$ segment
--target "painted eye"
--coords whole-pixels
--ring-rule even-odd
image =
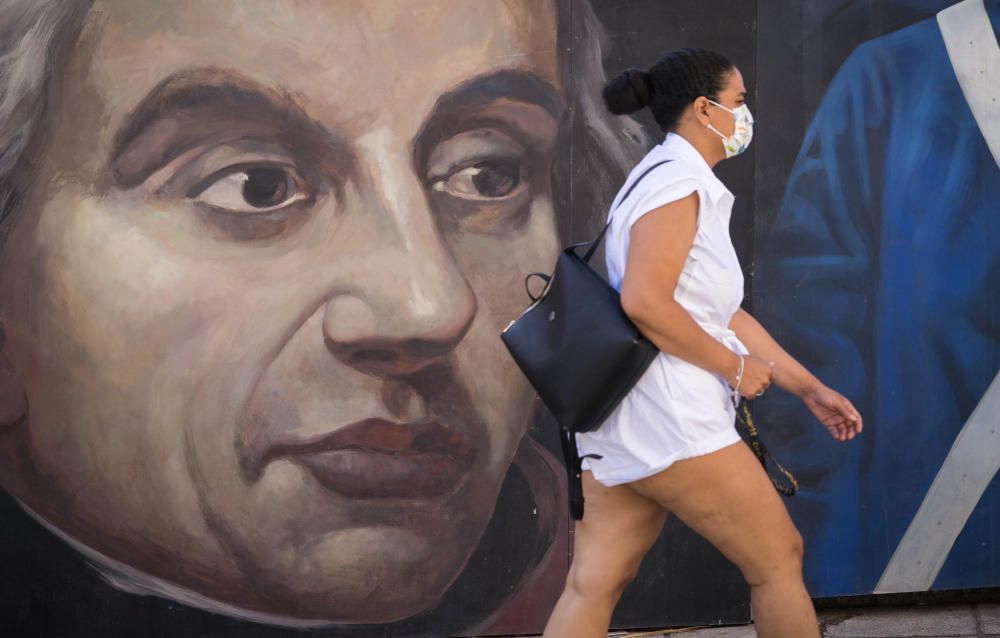
[[[203,186],[191,197],[196,201],[228,213],[256,214],[273,212],[287,207],[312,196],[297,178],[289,167],[275,165],[230,168],[203,182]]]
[[[493,199],[506,197],[518,189],[522,182],[522,169],[519,161],[506,159],[491,159],[476,163],[456,171],[434,183],[432,188],[437,191],[444,191],[460,197],[478,199]]]

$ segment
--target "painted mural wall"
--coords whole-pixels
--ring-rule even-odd
[[[804,487],[788,505],[806,538],[808,583],[815,595],[1000,585],[996,425],[1000,399],[983,397],[1000,365],[998,166],[951,65],[935,16],[948,1],[632,0],[228,0],[217,2],[106,0],[0,0],[0,562],[0,619],[17,636],[428,636],[538,633],[561,588],[573,546],[554,426],[506,354],[497,334],[526,304],[523,275],[549,269],[561,245],[591,237],[627,170],[660,135],[650,119],[611,118],[597,98],[605,76],[679,46],[704,46],[729,54],[751,85],[758,132],[750,154],[718,170],[737,198],[732,233],[748,279],[748,303],[789,349],[864,410],[867,432],[850,446],[828,446],[824,431],[780,396],[755,406],[771,447]],[[615,614],[616,628],[748,621],[748,594],[738,572],[701,539],[671,519]],[[910,565],[887,569],[904,539],[944,566],[919,580]],[[997,31],[998,1],[985,0],[992,35]],[[1000,63],[982,70],[1000,80]]]

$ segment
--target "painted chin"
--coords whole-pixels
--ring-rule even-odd
[[[469,534],[455,536],[442,529],[437,533],[392,526],[370,526],[332,531],[313,539],[305,546],[277,552],[287,560],[278,565],[265,565],[259,573],[267,575],[249,599],[228,599],[230,603],[267,613],[341,622],[385,622],[402,619],[426,610],[435,604],[462,570],[473,547],[468,546]],[[232,596],[234,590],[225,590],[221,596]],[[271,552],[281,548],[270,547]]]

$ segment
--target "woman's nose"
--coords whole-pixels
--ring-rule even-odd
[[[405,165],[408,170],[389,170],[384,155],[370,180],[373,186],[362,199],[365,233],[372,247],[357,278],[326,303],[323,320],[324,339],[330,352],[340,360],[364,372],[382,376],[411,374],[437,361],[452,352],[469,330],[477,311],[476,297],[443,237],[428,204],[422,181],[414,175],[407,156]]]

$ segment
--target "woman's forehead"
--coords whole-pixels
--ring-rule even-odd
[[[334,122],[343,129],[368,127],[379,116],[400,124],[409,116],[415,124],[442,93],[475,77],[504,68],[527,70],[558,87],[555,8],[550,0],[424,0],[416,3],[408,0],[339,0],[335,2],[300,0],[216,0],[210,3],[179,1],[164,4],[156,0],[101,0],[90,19],[94,42],[86,51],[87,83],[100,94],[106,122],[113,126],[159,82],[198,67],[225,69],[295,98],[313,117]]]
[[[746,90],[743,76],[741,72],[738,68],[734,67],[731,73],[729,73],[724,90],[727,91],[739,94],[745,94]]]

